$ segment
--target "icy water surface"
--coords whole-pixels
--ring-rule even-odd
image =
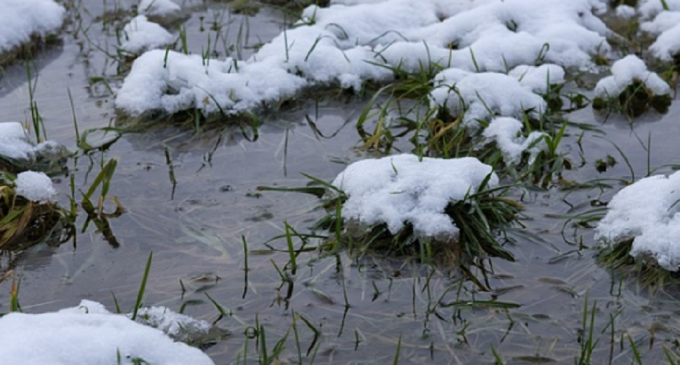
[[[2,268],[14,267],[22,274],[20,301],[25,312],[42,312],[75,305],[82,299],[98,300],[113,310],[115,298],[124,311],[133,307],[149,252],[153,251],[153,262],[144,304],[166,306],[212,322],[232,333],[205,350],[219,364],[236,363],[247,347],[248,363],[258,363],[254,335],[257,323],[265,330],[269,351],[287,334],[280,363],[297,363],[344,364],[391,364],[399,347],[399,364],[494,364],[494,351],[508,364],[539,363],[573,363],[581,354],[593,323],[594,363],[630,363],[635,356],[629,343],[634,342],[645,364],[664,360],[663,347],[677,347],[679,301],[675,288],[651,296],[640,289],[634,280],[622,281],[596,264],[591,231],[586,229],[573,236],[560,215],[587,211],[593,201],[606,201],[633,175],[614,145],[624,150],[637,178],[645,176],[650,168],[677,163],[677,141],[680,136],[680,108],[676,103],[666,116],[650,115],[632,125],[619,119],[603,121],[587,109],[570,116],[572,121],[593,126],[594,132],[571,127],[562,146],[576,167],[564,177],[581,182],[604,178],[611,188],[584,190],[525,190],[516,192],[525,205],[525,228],[511,232],[516,263],[492,260],[495,275],[487,279],[491,291],[484,292],[469,281],[462,282],[455,269],[423,267],[404,259],[387,260],[369,257],[355,260],[342,253],[322,258],[314,251],[300,253],[296,275],[283,279],[277,271],[290,260],[283,241],[265,242],[285,231],[285,221],[300,232],[321,216],[317,199],[303,195],[256,191],[258,186],[301,186],[307,182],[301,172],[330,181],[350,162],[370,156],[361,150],[354,124],[364,105],[355,98],[331,95],[318,100],[301,100],[280,112],[263,117],[264,124],[256,131],[232,127],[195,134],[191,127],[166,125],[138,134],[126,134],[104,152],[94,152],[69,163],[78,187],[87,189],[102,160],[117,159],[119,163],[110,193],[121,201],[127,212],[110,222],[119,247],[115,247],[91,226],[60,248],[36,247],[16,257],[2,257]],[[63,44],[42,50],[32,65],[35,97],[49,137],[71,147],[76,146],[68,90],[72,95],[80,130],[117,125],[111,92],[98,78],[104,76],[116,83],[117,65],[99,50],[115,43],[115,36],[100,17],[114,6],[95,0],[80,3],[80,14],[90,37],[64,35]],[[230,14],[224,4],[187,4],[194,7],[184,25],[191,52],[200,53],[219,30],[226,43],[212,43],[218,54],[249,55],[255,45],[280,33],[285,13],[266,9],[253,18]],[[0,106],[4,120],[30,121],[29,92],[24,64],[6,67],[0,81]],[[593,162],[609,154],[619,161],[615,167],[599,175]],[[68,177],[56,182],[66,206],[70,192]],[[0,311],[5,311],[9,294],[8,282],[0,285]],[[225,311],[222,317],[211,298]],[[409,152],[407,140],[399,145]],[[309,125],[311,120],[323,135]]]

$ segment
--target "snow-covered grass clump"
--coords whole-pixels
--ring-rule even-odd
[[[128,53],[136,55],[148,50],[164,47],[175,42],[175,37],[161,26],[148,20],[145,15],[139,15],[126,24],[123,30],[123,35],[124,39],[120,47],[120,49]]]
[[[232,114],[247,112],[295,95],[308,86],[331,85],[360,90],[366,81],[387,82],[394,80],[395,72],[417,72],[423,69],[443,69],[454,67],[467,72],[486,71],[504,73],[517,66],[549,62],[563,67],[588,68],[592,66],[591,58],[609,50],[605,37],[608,33],[606,26],[593,14],[593,9],[603,9],[604,2],[596,0],[547,0],[538,2],[527,0],[491,0],[475,2],[463,0],[445,2],[437,0],[388,0],[352,5],[333,5],[328,8],[311,6],[303,11],[303,20],[266,44],[248,60],[218,60],[161,52],[149,52],[135,62],[116,99],[116,107],[125,113],[135,115],[156,111],[172,114],[183,110],[198,109],[207,114],[215,113]],[[528,103],[527,108],[538,105],[534,98]]]
[[[479,125],[478,121],[487,121],[495,116],[522,118],[525,113],[532,117],[538,118],[545,110],[547,105],[542,97],[532,92],[532,85],[523,85],[521,81],[514,77],[499,73],[486,72],[482,73],[473,73],[454,68],[442,71],[435,78],[436,88],[432,91],[430,97],[433,104],[437,106],[446,108],[450,115],[456,117],[462,117],[463,125],[469,128],[478,129]],[[531,77],[526,80],[533,80]]]
[[[660,112],[666,112],[671,102],[671,87],[655,73],[649,71],[643,61],[634,55],[629,55],[614,63],[611,69],[612,75],[604,78],[598,82],[595,88],[595,98],[593,102],[593,109],[603,109],[607,108],[621,111],[630,116],[638,116],[646,111],[651,107]]]
[[[349,242],[362,250],[367,249],[405,254],[427,255],[434,253],[430,250],[433,246],[458,259],[464,257],[497,256],[512,260],[512,255],[495,239],[495,234],[513,222],[519,206],[496,196],[498,180],[491,167],[474,158],[440,159],[404,154],[360,161],[349,166],[331,182],[335,192],[326,204],[330,214],[316,225],[321,228],[337,229],[339,224],[345,227]],[[338,208],[341,215],[336,215]]]
[[[58,32],[62,25],[64,20],[65,9],[53,0],[2,0],[0,15],[0,55],[30,41],[32,37],[36,37],[43,38],[51,34]]]
[[[632,256],[640,263],[646,265],[659,266],[666,270],[674,272],[680,270],[680,203],[680,188],[680,171],[668,176],[658,175],[642,179],[623,189],[614,196],[608,205],[608,210],[606,215],[598,224],[595,230],[595,238],[608,246],[616,246],[620,245],[629,250],[609,250],[610,254]],[[625,261],[625,257],[611,257],[609,261],[620,262]]]
[[[0,169],[10,172],[18,172],[30,169],[38,169],[50,172],[61,171],[65,159],[69,153],[66,148],[53,141],[48,141],[37,144],[32,143],[29,139],[23,126],[17,122],[2,122],[0,125]]]
[[[183,343],[174,341],[161,331],[135,322],[123,315],[109,313],[100,303],[84,300],[78,306],[50,313],[36,314],[11,313],[0,318],[0,356],[4,365],[42,364],[59,365],[86,364],[121,364],[210,365],[214,364],[209,357],[199,350]]]
[[[333,185],[344,191],[349,199],[343,204],[342,213],[344,218],[355,220],[368,226],[385,223],[392,234],[396,234],[403,229],[406,223],[410,223],[417,234],[428,236],[458,237],[459,229],[444,211],[449,202],[464,200],[467,194],[474,194],[481,183],[490,175],[489,186],[494,188],[498,183],[498,179],[490,167],[473,158],[447,160],[428,158],[419,159],[416,155],[397,155],[378,159],[370,159],[357,162],[349,166],[333,181]]]
[[[504,160],[507,164],[517,165],[521,162],[522,156],[525,151],[529,153],[528,165],[532,165],[539,153],[546,150],[547,146],[544,140],[546,136],[545,132],[533,131],[525,138],[522,133],[525,124],[515,118],[501,117],[492,120],[482,134],[489,142],[493,141],[503,154]]]
[[[25,171],[15,176],[5,172],[0,173],[0,250],[18,250],[26,248],[45,240],[50,244],[59,244],[59,224],[65,216],[63,212],[54,201],[57,193],[50,178],[42,172]]]

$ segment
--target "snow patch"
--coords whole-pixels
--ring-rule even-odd
[[[125,113],[136,115],[151,111],[162,111],[170,114],[196,107],[206,113],[222,112],[229,114],[250,111],[281,99],[292,97],[304,87],[334,84],[344,88],[361,89],[365,81],[387,82],[395,78],[391,67],[413,72],[454,66],[465,71],[481,71],[506,72],[517,66],[549,62],[562,67],[593,68],[591,56],[609,52],[606,36],[610,31],[592,12],[606,8],[606,2],[599,0],[546,0],[539,2],[531,0],[486,0],[480,1],[458,0],[389,0],[364,2],[344,0],[325,8],[310,6],[303,11],[303,20],[270,41],[248,60],[204,60],[197,56],[184,56],[171,51],[165,61],[165,52],[146,54],[136,60],[116,99],[116,107]],[[537,100],[532,97],[531,106],[537,106]]]

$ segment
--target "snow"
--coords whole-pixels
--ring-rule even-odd
[[[57,193],[52,184],[52,180],[45,174],[41,172],[25,171],[18,174],[14,182],[16,187],[15,191],[19,195],[33,202],[46,203],[54,201]]]
[[[547,145],[544,140],[545,133],[534,131],[529,134],[526,138],[522,136],[521,132],[524,126],[522,122],[514,118],[503,117],[493,119],[483,133],[488,142],[495,141],[503,156],[504,160],[507,164],[519,164],[524,151],[529,152],[530,156],[528,162],[529,165],[533,164],[536,157],[541,151],[547,150]]]
[[[128,113],[136,115],[158,110],[172,114],[184,110],[196,108],[208,113],[216,113],[222,111],[229,114],[255,109],[263,103],[293,96],[305,83],[304,79],[264,62],[253,64],[248,67],[231,58],[206,62],[200,55],[186,55],[172,51],[154,50],[145,53],[135,60],[131,71],[117,95],[116,106]]]
[[[660,0],[641,0],[638,4],[638,10],[641,15],[643,19],[647,19],[651,18],[664,11],[664,3]],[[680,11],[680,0],[664,0],[670,11]]]
[[[27,159],[34,151],[34,146],[29,142],[24,129],[20,123],[16,122],[5,122],[0,124],[0,156],[12,159]]]
[[[548,92],[550,85],[565,83],[565,72],[563,68],[557,65],[551,64],[545,64],[537,67],[533,66],[521,65],[511,70],[508,75],[518,79],[523,86],[527,87],[537,94],[544,94]]]
[[[171,114],[196,107],[204,113],[234,114],[252,111],[295,95],[308,86],[335,85],[360,91],[366,81],[388,82],[394,79],[393,67],[414,73],[423,69],[454,67],[468,72],[479,71],[505,73],[518,66],[552,63],[548,68],[552,74],[559,67],[586,69],[594,67],[591,58],[597,54],[607,54],[610,48],[606,40],[609,31],[592,11],[606,9],[606,2],[598,0],[546,0],[538,2],[533,0],[431,0],[413,1],[409,0],[359,1],[346,0],[336,2],[327,9],[309,5],[303,12],[303,20],[265,44],[249,60],[209,59],[170,52],[166,61],[164,53],[151,51],[136,60],[117,96],[115,105],[122,112],[136,116],[153,110]],[[531,106],[537,106],[536,98],[532,98]]]
[[[629,239],[634,239],[630,254],[637,258],[652,258],[663,268],[670,271],[677,271],[680,267],[680,204],[676,204],[680,198],[680,171],[668,176],[658,175],[642,179],[618,192],[610,201],[607,214],[598,224],[595,230],[595,238],[605,244],[614,244]]]
[[[530,90],[533,82],[524,85],[514,77],[503,74],[490,72],[482,73],[470,73],[457,69],[449,69],[441,72],[435,78],[436,87],[430,94],[431,104],[447,108],[454,117],[464,113],[463,125],[474,130],[480,127],[476,120],[486,121],[497,115],[510,117],[521,118],[526,111],[529,116],[538,117],[546,108],[546,103],[543,98]]]
[[[671,90],[670,86],[656,74],[648,71],[647,67],[643,61],[634,55],[629,55],[615,62],[611,68],[612,75],[601,79],[597,84],[594,92],[596,96],[608,98],[616,97],[624,91],[635,80],[641,81],[656,95],[661,95],[670,94]]]
[[[16,160],[32,160],[36,158],[36,155],[44,151],[55,150],[59,148],[57,143],[53,141],[49,141],[43,142],[37,145],[32,144],[29,140],[25,130],[21,123],[15,122],[2,122],[0,125],[0,157]]]
[[[43,37],[49,34],[58,32],[63,23],[65,10],[62,6],[51,0],[3,0],[1,5],[3,10],[0,13],[0,53],[8,51],[22,44],[30,41],[32,35]]]
[[[180,342],[175,342],[161,331],[135,322],[123,315],[109,313],[100,303],[84,300],[78,306],[61,310],[57,312],[38,314],[10,313],[0,318],[0,355],[3,365],[39,364],[46,365],[135,364],[141,359],[150,364],[177,365],[214,365],[209,357],[197,349]],[[118,353],[121,361],[117,362]]]
[[[158,48],[163,48],[175,41],[175,37],[160,25],[148,21],[147,17],[143,15],[139,15],[131,20],[123,29],[124,39],[120,47],[123,50],[132,54],[139,54],[145,51]]]
[[[649,48],[652,55],[657,58],[664,61],[671,61],[673,57],[680,54],[680,5],[673,11],[661,11],[651,20],[641,22],[640,27],[642,31],[658,37],[655,41]]]
[[[150,16],[164,17],[166,16],[173,15],[180,11],[181,7],[177,4],[170,0],[141,0],[138,6],[138,10],[139,14]]]
[[[485,178],[490,174],[489,187],[498,185],[498,180],[491,167],[474,158],[440,159],[424,157],[420,162],[418,156],[406,154],[374,159],[363,160],[350,165],[331,183],[345,192],[349,196],[342,209],[342,217],[347,220],[354,220],[366,225],[386,223],[390,233],[395,234],[404,228],[406,222],[411,223],[417,234],[439,238],[457,238],[459,230],[444,211],[449,203],[464,199],[468,193],[473,194]]]

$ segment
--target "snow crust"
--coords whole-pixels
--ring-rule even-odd
[[[138,6],[138,12],[143,15],[163,17],[173,15],[177,13],[181,10],[181,7],[177,4],[170,0],[141,0]]]
[[[530,154],[528,162],[529,165],[533,164],[536,157],[541,151],[547,150],[547,145],[543,138],[546,136],[544,132],[533,131],[525,138],[521,133],[525,124],[515,118],[501,117],[492,119],[487,128],[484,129],[483,135],[489,142],[494,141],[503,154],[504,161],[508,164],[516,164],[520,163],[523,152],[526,151]]]
[[[161,331],[135,322],[123,315],[109,313],[100,303],[84,300],[78,306],[50,313],[36,314],[10,313],[0,318],[0,356],[3,365],[22,365],[26,364],[63,365],[117,364],[117,354],[120,353],[121,360],[120,364],[133,364],[136,359],[142,359],[150,364],[177,365],[214,365],[210,358],[199,350],[179,342],[175,342]]]
[[[29,41],[32,35],[36,35],[43,37],[49,34],[57,32],[61,27],[63,23],[65,11],[63,7],[52,0],[2,0],[0,15],[0,53],[5,52],[24,43]]]
[[[677,271],[680,267],[680,205],[678,201],[680,197],[680,171],[668,176],[658,175],[642,179],[618,192],[610,201],[607,214],[598,224],[595,230],[595,239],[607,244],[613,244],[628,239],[634,239],[630,254],[637,258],[652,258],[663,268],[670,271]]]
[[[390,232],[394,235],[403,228],[405,223],[411,223],[418,234],[433,237],[457,238],[459,230],[444,210],[449,203],[464,199],[467,193],[473,194],[485,178],[490,174],[489,187],[498,185],[498,180],[491,167],[482,163],[475,158],[448,159],[424,158],[420,162],[418,156],[406,154],[375,159],[361,160],[350,165],[331,183],[345,192],[349,198],[343,205],[342,214],[344,219],[354,220],[366,225],[386,223]]]
[[[412,72],[433,67],[454,68],[467,72],[486,71],[504,73],[517,66],[551,62],[558,66],[576,68],[592,68],[592,55],[610,52],[605,36],[610,32],[592,11],[606,9],[606,2],[601,0],[481,0],[477,1],[461,0],[409,0],[359,1],[343,0],[325,8],[310,6],[303,11],[303,20],[266,44],[248,60],[204,60],[199,57],[171,52],[165,61],[165,53],[151,51],[136,60],[117,96],[116,107],[125,113],[137,115],[152,111],[171,113],[196,108],[206,113],[223,112],[227,114],[246,112],[294,95],[307,86],[336,84],[344,88],[360,89],[366,81],[388,82],[394,78],[393,67]]]
[[[617,97],[628,86],[635,80],[641,81],[656,95],[661,95],[670,94],[671,90],[670,86],[656,74],[648,71],[647,67],[643,61],[634,55],[629,55],[615,62],[611,68],[612,75],[601,79],[597,84],[594,92],[596,96],[608,98]]]
[[[147,17],[143,15],[139,15],[125,25],[123,32],[125,38],[120,47],[124,51],[134,54],[138,54],[151,49],[162,48],[174,42],[175,37],[164,28],[158,24],[148,21]]]
[[[14,181],[16,189],[15,190],[17,194],[22,196],[31,201],[43,203],[53,202],[57,194],[57,193],[53,186],[52,181],[47,175],[41,172],[25,171],[18,174],[16,180]]]

